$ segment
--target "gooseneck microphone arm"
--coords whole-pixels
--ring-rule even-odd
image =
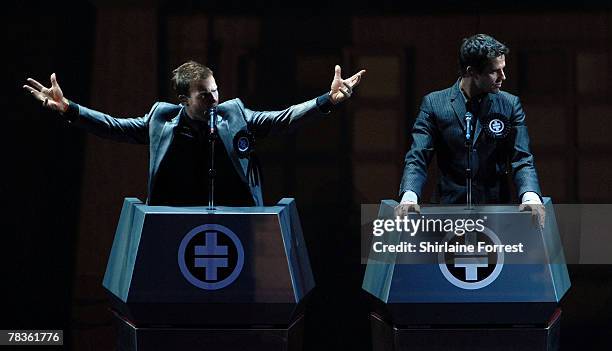
[[[472,154],[473,150],[472,133],[472,124],[473,114],[468,111],[465,115],[465,123],[466,127],[465,138],[465,145],[467,149],[467,154],[466,177],[466,203],[468,209],[472,209],[472,182],[473,178],[472,169]]]
[[[214,163],[215,150],[214,150],[217,137],[217,128],[216,123],[217,115],[217,111],[216,107],[213,107],[208,110],[209,116],[209,148],[210,152],[209,157],[209,171],[208,175],[209,183],[209,195],[208,210],[215,210],[214,203],[214,182],[216,174]]]

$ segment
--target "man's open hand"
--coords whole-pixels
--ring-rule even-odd
[[[55,73],[50,75],[51,86],[50,88],[45,87],[37,81],[31,78],[26,79],[28,83],[22,87],[31,94],[36,99],[41,102],[43,106],[62,113],[67,111],[69,105],[68,100],[64,98],[63,93],[57,81]]]

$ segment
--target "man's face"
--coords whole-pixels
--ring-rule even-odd
[[[205,120],[208,109],[218,106],[219,96],[218,89],[214,77],[211,76],[205,79],[192,82],[189,91],[189,95],[186,100],[186,108],[189,116],[194,119]]]
[[[506,78],[504,71],[505,65],[505,59],[504,55],[502,55],[490,60],[488,65],[480,72],[474,73],[473,78],[474,83],[480,93],[497,93],[499,92],[503,82]]]

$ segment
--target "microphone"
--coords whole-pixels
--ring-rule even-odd
[[[465,138],[468,143],[471,139],[472,133],[471,135],[472,125],[472,121],[473,115],[472,113],[468,111],[465,115],[466,131]]]
[[[208,112],[209,114],[209,130],[211,135],[215,135],[216,133],[216,125],[217,113],[217,109],[214,105],[213,107],[209,108]]]
[[[208,210],[215,210],[214,203],[214,192],[215,188],[214,186],[216,173],[214,160],[215,156],[215,142],[217,138],[217,129],[216,124],[217,114],[217,110],[216,106],[213,106],[208,109],[209,119],[209,133],[208,137],[209,145],[209,171],[208,175],[209,185],[209,203]]]

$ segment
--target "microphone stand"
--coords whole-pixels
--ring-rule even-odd
[[[208,175],[209,181],[209,195],[208,210],[215,210],[214,203],[214,180],[216,175],[216,171],[214,166],[215,144],[218,134],[217,135],[216,116],[216,107],[209,108],[209,138],[208,136],[210,154],[209,155],[209,166],[210,166]]]
[[[467,155],[466,178],[466,197],[467,209],[473,209],[472,198],[472,182],[473,178],[472,169],[472,154],[473,150],[472,135],[471,128],[472,130],[472,122],[473,114],[470,112],[466,112],[465,117],[466,124],[465,145],[467,149]]]

